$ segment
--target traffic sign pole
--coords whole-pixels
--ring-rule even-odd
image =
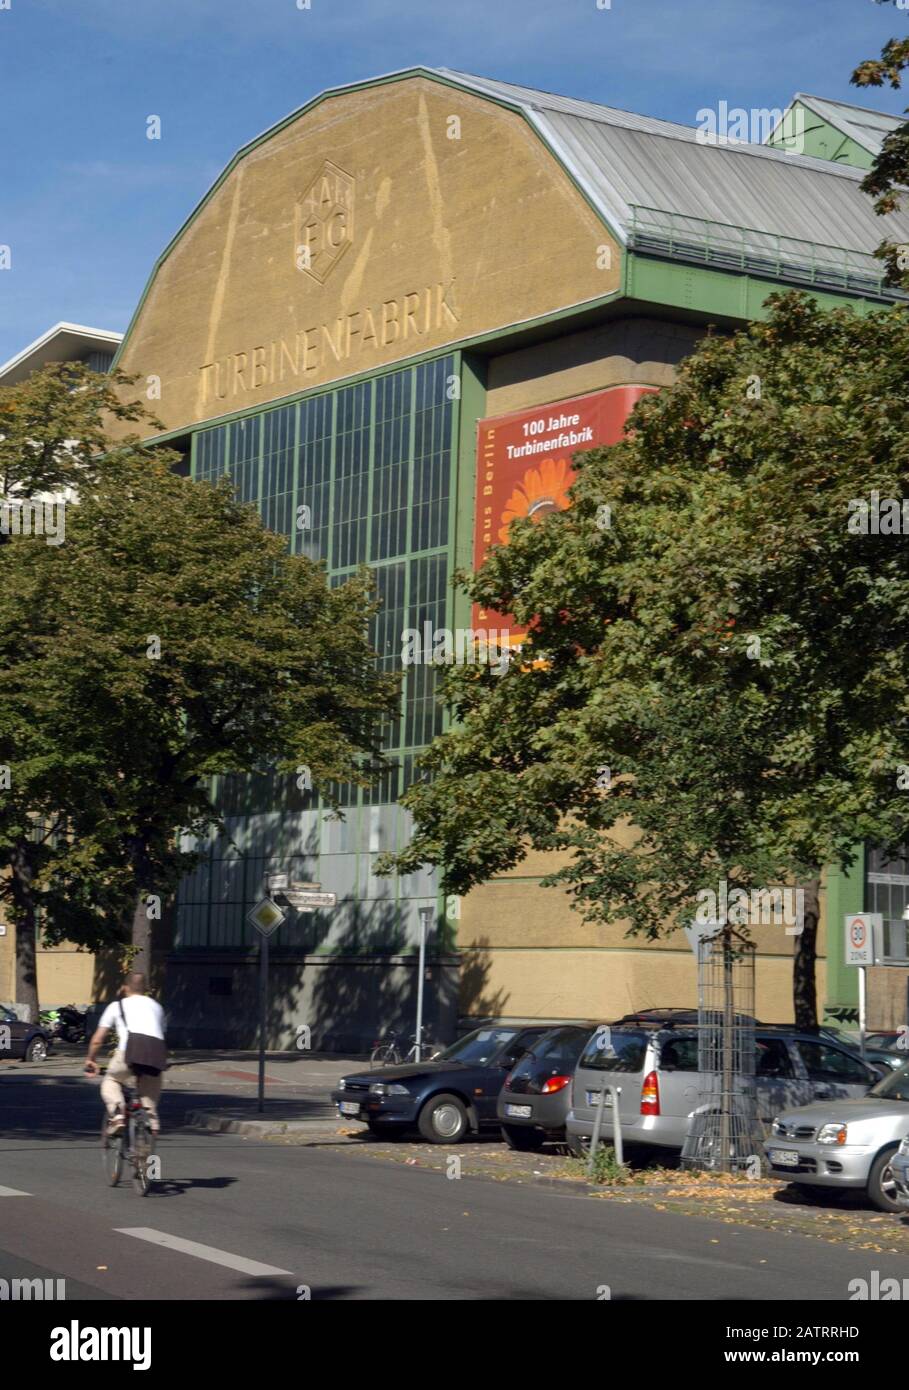
[[[265,1069],[267,1013],[269,956],[269,939],[267,933],[260,933],[260,982],[258,1090],[258,1111],[261,1115],[264,1111]]]
[[[284,922],[284,912],[269,898],[263,898],[247,915],[248,919],[260,935],[259,1057],[258,1078],[258,1113],[264,1112],[265,1061],[268,989],[268,937]],[[279,877],[273,874],[271,881]],[[272,891],[272,881],[269,886]]]
[[[866,1060],[867,998],[867,966],[875,963],[874,941],[879,940],[882,928],[882,914],[872,913],[846,914],[844,921],[845,933],[844,956],[845,964],[856,966],[859,972],[858,980],[860,1048],[863,1060]]]
[[[415,1047],[415,1060],[419,1063],[422,1059],[423,1023],[424,989],[426,946],[428,930],[433,914],[433,909],[429,907],[419,908],[420,936],[418,975],[417,1011]]]

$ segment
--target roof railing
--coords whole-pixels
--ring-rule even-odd
[[[871,254],[639,205],[631,205],[632,218],[628,246],[633,251],[762,276],[780,281],[895,300],[908,300],[909,294],[887,283],[884,263]]]

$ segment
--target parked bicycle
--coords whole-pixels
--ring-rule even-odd
[[[138,1096],[130,1087],[124,1084],[124,1110],[126,1123],[118,1133],[111,1135],[109,1131],[109,1119],[105,1112],[102,1125],[102,1158],[105,1175],[110,1186],[116,1186],[126,1166],[132,1166],[134,1186],[143,1196],[147,1194],[150,1184],[154,1137],[150,1129],[147,1113]]]
[[[402,1035],[391,1029],[386,1036],[375,1041],[370,1057],[370,1067],[396,1065],[417,1060],[417,1035]],[[430,1040],[424,1031],[421,1049],[421,1061],[431,1060],[440,1053],[441,1048]],[[409,1040],[410,1046],[406,1052],[402,1052],[403,1046]]]

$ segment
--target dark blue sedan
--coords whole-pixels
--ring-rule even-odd
[[[457,1144],[470,1132],[498,1125],[496,1109],[498,1095],[508,1072],[535,1040],[550,1029],[551,1025],[491,1025],[474,1030],[430,1061],[392,1066],[345,1076],[331,1096],[343,1118],[360,1120],[377,1137],[397,1137],[416,1127],[424,1139],[439,1144]]]
[[[33,1024],[20,1020],[15,1013],[4,1005],[0,1005],[0,1060],[11,1058],[20,1060],[41,1062],[47,1058],[51,1045],[51,1033],[40,1024]]]

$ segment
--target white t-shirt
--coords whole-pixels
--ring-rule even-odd
[[[163,1009],[157,1001],[146,995],[131,995],[108,1005],[101,1016],[98,1027],[109,1029],[115,1029],[117,1033],[117,1050],[125,1051],[130,1029],[134,1032],[162,1039],[165,1037],[165,1026]],[[126,1020],[126,1027],[121,1012],[121,1001]]]

